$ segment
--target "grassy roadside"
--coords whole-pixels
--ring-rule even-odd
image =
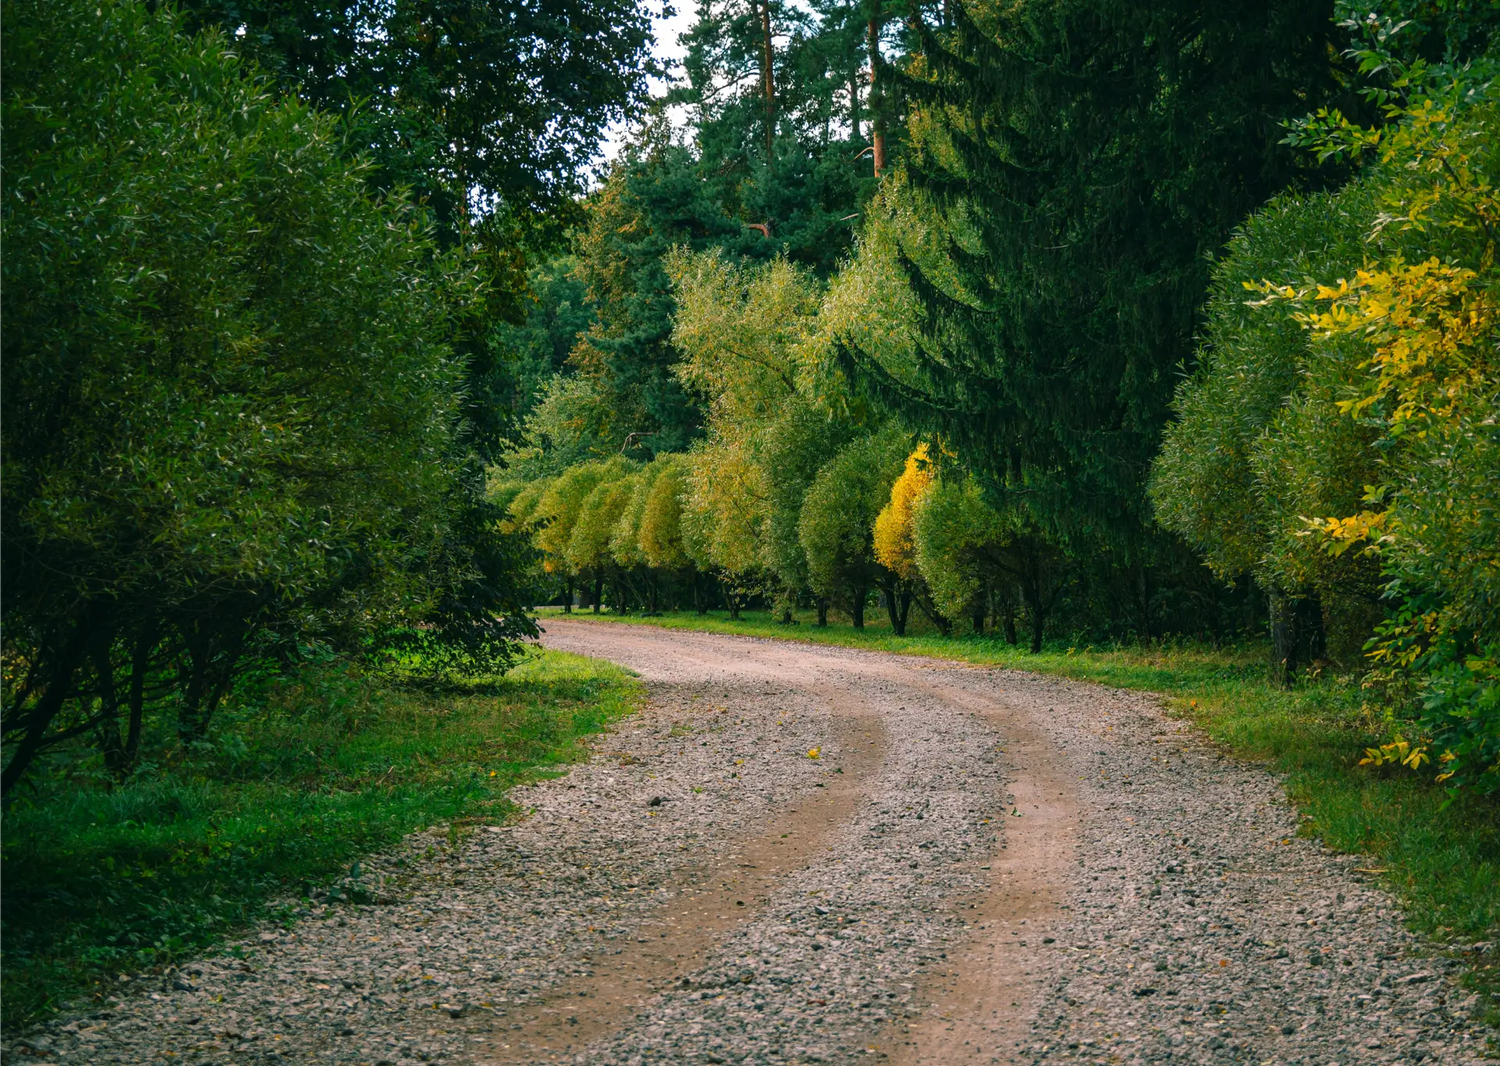
[[[1500,922],[1500,804],[1465,798],[1443,809],[1446,794],[1423,775],[1372,771],[1357,765],[1365,747],[1382,740],[1381,723],[1362,707],[1362,691],[1348,679],[1316,677],[1287,692],[1268,684],[1264,646],[1218,649],[1190,645],[1101,648],[1050,645],[1036,656],[992,638],[915,633],[897,638],[882,619],[860,631],[834,621],[824,630],[806,623],[784,626],[765,613],[747,611],[742,621],[681,611],[657,617],[579,614],[580,618],[846,646],[1032,671],[1164,694],[1171,709],[1186,716],[1233,756],[1263,762],[1286,777],[1288,793],[1304,816],[1303,834],[1320,836],[1334,850],[1371,855],[1370,864],[1405,902],[1412,927],[1468,957],[1475,985],[1493,995],[1500,992],[1500,961],[1492,951],[1471,948],[1496,936]],[[542,611],[542,623],[561,612]]]
[[[640,686],[623,668],[548,650],[535,655],[504,677],[439,694],[392,687],[333,668],[309,672],[297,681],[272,684],[221,713],[210,745],[185,755],[162,743],[163,760],[115,787],[82,752],[74,764],[64,751],[3,817],[3,1020],[9,1030],[125,971],[158,966],[209,947],[238,926],[269,914],[272,899],[337,883],[357,858],[435,822],[506,817],[510,786],[547,774],[584,753],[583,739],[635,707]]]

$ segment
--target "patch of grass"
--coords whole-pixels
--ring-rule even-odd
[[[164,737],[146,748],[164,755],[121,785],[110,782],[85,749],[61,752],[42,768],[4,816],[3,999],[5,1028],[28,1023],[64,1001],[114,980],[118,972],[165,965],[208,947],[248,921],[268,916],[271,900],[334,882],[359,858],[428,825],[465,818],[499,821],[512,811],[505,794],[512,785],[552,774],[587,751],[582,739],[635,708],[640,688],[628,672],[611,664],[548,650],[534,655],[507,675],[439,693],[389,686],[333,666],[308,671],[296,680],[272,682],[221,712],[210,743],[188,752],[174,751]]]
[[[1108,647],[1050,645],[1035,656],[995,638],[917,633],[897,638],[883,618],[858,631],[846,623],[784,625],[765,612],[745,612],[743,620],[731,621],[723,613],[676,612],[657,617],[579,614],[580,618],[818,643],[946,659],[1061,676],[1165,695],[1170,709],[1187,717],[1232,756],[1257,761],[1286,776],[1287,792],[1304,817],[1302,834],[1320,837],[1331,849],[1371,856],[1368,863],[1405,902],[1411,927],[1451,946],[1494,938],[1500,928],[1500,805],[1470,796],[1446,805],[1448,794],[1426,774],[1370,770],[1357,765],[1366,747],[1388,739],[1386,723],[1364,705],[1364,694],[1350,678],[1313,677],[1288,692],[1268,682],[1268,649],[1260,644],[1218,649],[1189,643]],[[1468,953],[1474,985],[1494,995],[1500,992],[1500,965],[1491,951]],[[542,611],[542,624],[561,612]]]

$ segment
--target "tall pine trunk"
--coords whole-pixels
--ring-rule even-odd
[[[871,115],[874,175],[878,178],[886,168],[886,127],[883,90],[879,74],[880,57],[880,35],[883,27],[884,17],[881,0],[870,0],[870,16],[867,27],[870,70],[870,107]]]
[[[760,62],[765,118],[765,144],[767,163],[771,161],[773,155],[775,131],[775,98],[773,61],[774,57],[772,29],[770,13],[770,0],[759,0],[758,11],[762,37]]]

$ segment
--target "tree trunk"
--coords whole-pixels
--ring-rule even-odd
[[[921,592],[913,592],[913,601],[943,637],[951,636],[952,630],[952,622],[938,610],[931,600],[929,596]]]
[[[901,588],[899,584],[895,584],[884,590],[888,617],[891,623],[893,634],[897,636],[904,636],[911,603],[911,594],[909,590]]]
[[[201,739],[207,723],[202,721],[200,714],[204,702],[207,685],[206,679],[208,651],[204,647],[204,641],[201,634],[191,634],[189,626],[183,626],[184,636],[188,646],[185,659],[179,666],[179,674],[186,673],[186,683],[183,687],[183,701],[178,712],[178,739],[186,744]]]
[[[854,628],[861,630],[864,626],[864,618],[867,593],[867,586],[858,586],[853,591],[851,602],[851,620]]]
[[[774,148],[775,128],[775,99],[773,61],[774,57],[772,31],[769,0],[758,0],[759,18],[762,35],[761,64],[762,86],[764,100],[765,122],[765,143],[767,162],[771,160]]]
[[[572,578],[568,577],[565,584],[564,614],[572,614],[574,592],[574,583]]]
[[[100,704],[97,732],[98,740],[107,771],[117,777],[123,774],[127,768],[127,757],[119,726],[119,703],[111,653],[111,641],[96,642],[92,651],[96,684],[96,691]]]
[[[1272,676],[1275,683],[1285,687],[1292,687],[1298,667],[1298,648],[1295,604],[1281,589],[1273,587],[1269,594],[1269,606],[1272,646]]]
[[[815,625],[820,628],[826,628],[828,625],[828,614],[829,604],[826,597],[818,597],[815,602],[817,620]]]
[[[592,596],[591,612],[596,615],[600,613],[601,602],[604,585],[604,579],[603,574],[596,576],[593,587]]]
[[[10,759],[0,777],[0,796],[8,797],[24,775],[30,764],[43,747],[46,731],[71,693],[74,679],[80,664],[82,641],[70,638],[58,652],[58,660],[39,699],[25,718],[25,731],[19,743],[9,747]]]
[[[850,101],[850,121],[853,141],[857,144],[862,138],[862,124],[860,100],[859,77],[857,69],[850,71],[849,85]]]
[[[128,768],[133,769],[139,757],[143,720],[144,689],[146,674],[150,665],[151,654],[155,649],[159,632],[159,626],[154,619],[140,629],[132,655],[130,685],[128,693],[128,721],[125,751]]]
[[[886,166],[886,135],[883,94],[883,89],[879,76],[880,52],[880,34],[883,27],[884,15],[880,0],[873,0],[871,16],[868,22],[868,43],[871,85],[870,96],[874,175],[879,178]]]
[[[1150,605],[1151,595],[1147,571],[1144,565],[1138,565],[1136,569],[1136,591],[1141,620],[1140,632],[1143,639],[1148,642],[1152,640],[1153,634]]]
[[[180,740],[186,744],[204,739],[218,704],[232,683],[234,669],[242,653],[248,627],[243,617],[231,617],[220,627],[208,627],[205,623],[187,624],[182,627],[187,647],[189,674],[183,705],[179,712],[178,731]],[[225,605],[219,610],[226,611],[232,609]]]
[[[1030,650],[1034,655],[1042,650],[1046,608],[1042,601],[1041,590],[1036,583],[1032,583],[1025,588],[1023,594],[1031,631]]]
[[[975,635],[984,635],[985,630],[986,611],[982,601],[974,607],[971,616],[971,621],[972,629]]]

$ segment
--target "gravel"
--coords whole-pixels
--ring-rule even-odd
[[[1480,1061],[1486,1034],[1465,1022],[1476,1004],[1455,982],[1455,963],[1405,931],[1398,908],[1361,865],[1301,837],[1280,782],[1261,770],[1225,760],[1146,696],[1052,679],[814,646],[629,627],[565,623],[553,626],[547,644],[615,659],[640,671],[651,687],[650,707],[600,740],[590,762],[514,794],[530,815],[515,825],[433,829],[359,865],[346,901],[309,906],[287,927],[266,927],[176,973],[131,976],[108,1001],[88,1003],[4,1047],[6,1063],[301,1063],[530,1062],[516,1033],[540,1014],[604,1009],[586,998],[567,1006],[557,989],[583,988],[601,959],[633,957],[707,874],[731,866],[745,840],[770,832],[851,762],[852,733],[834,720],[854,707],[884,728],[884,758],[858,782],[864,798],[828,836],[821,857],[796,869],[671,983],[571,1061],[590,1064],[922,1061],[923,1032],[945,1022],[930,1007],[978,925],[964,915],[984,890],[1012,808],[1006,732],[970,705],[983,700],[1030,717],[1075,785],[1077,814],[1058,913],[1019,931],[1011,958],[1023,958],[1040,989],[1034,1018],[1016,1018],[1009,1044],[971,1048],[972,1062],[1341,1064]]]

